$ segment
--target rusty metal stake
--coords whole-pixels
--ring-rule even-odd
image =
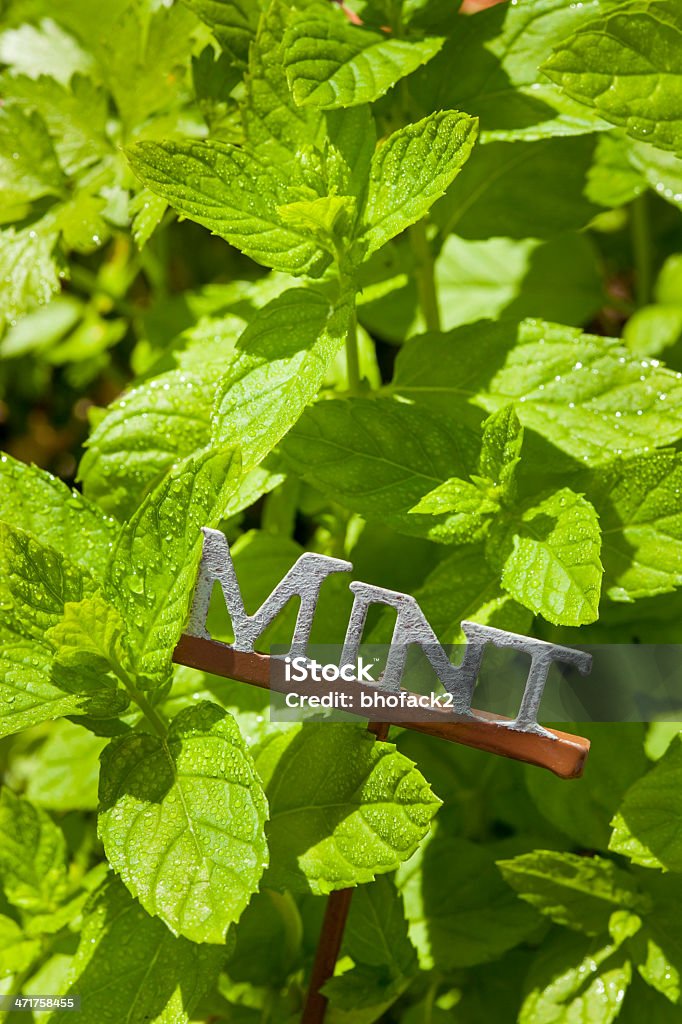
[[[589,739],[555,730],[546,730],[546,734],[512,730],[502,727],[509,720],[485,712],[475,711],[476,719],[460,718],[445,710],[420,710],[420,722],[407,722],[386,707],[382,713],[386,720],[407,729],[545,768],[561,778],[576,778],[581,776],[590,746]],[[174,652],[173,660],[177,663],[259,687],[287,693],[291,687],[272,670],[270,655],[238,651],[224,643],[210,639],[183,634]],[[348,685],[348,692],[373,694],[377,688],[354,682]],[[369,718],[375,711],[356,707],[353,713],[360,717]],[[339,683],[337,689],[341,692],[343,687]]]
[[[329,999],[320,991],[329,979],[333,977],[341,946],[354,889],[354,887],[334,891],[328,896],[324,917],[310,979],[306,1000],[301,1019],[301,1024],[323,1024]],[[368,729],[379,740],[385,740],[389,730],[388,723],[369,722]]]

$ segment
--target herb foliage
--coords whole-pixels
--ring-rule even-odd
[[[442,641],[457,642],[463,618],[566,643],[679,642],[682,575],[682,57],[682,10],[676,0],[520,0],[465,15],[452,0],[355,0],[344,8],[323,0],[113,0],[104,6],[77,0],[6,0],[0,37],[0,393],[9,449],[0,462],[0,833],[0,993],[81,995],[83,1024],[298,1021],[327,892],[358,885],[337,973],[327,987],[331,1022],[594,1024],[678,1021],[681,1003],[682,748],[676,724],[577,726],[594,740],[586,777],[573,783],[405,731],[378,743],[357,725],[271,726],[261,692],[172,664],[171,655],[186,622],[204,525],[228,532],[248,608],[256,608],[305,548],[353,560],[357,577],[415,594]],[[324,585],[312,639],[330,644],[342,638],[350,605],[345,580]],[[288,608],[261,643],[285,642],[293,621]],[[51,1024],[71,1019],[58,1011],[21,1017]],[[214,610],[213,635],[230,639],[224,615]],[[387,638],[388,618],[378,619],[372,636]]]

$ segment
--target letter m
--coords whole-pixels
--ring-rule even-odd
[[[306,654],[312,623],[322,583],[332,573],[352,570],[351,563],[319,554],[307,552],[301,556],[255,613],[249,615],[246,611],[227,540],[221,531],[203,527],[204,544],[187,631],[190,635],[207,638],[206,619],[215,582],[220,584],[234,632],[234,650],[252,652],[257,639],[290,600],[296,596],[301,599],[290,651],[293,654]]]

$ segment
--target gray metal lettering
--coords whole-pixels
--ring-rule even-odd
[[[485,648],[489,644],[499,648],[510,648],[530,656],[530,665],[518,714],[514,720],[498,722],[501,727],[554,737],[536,722],[540,703],[552,662],[560,662],[575,666],[584,676],[590,673],[592,660],[588,653],[468,621],[460,623],[467,641],[459,664],[453,664],[413,596],[361,582],[350,582],[354,598],[339,665],[357,665],[369,607],[375,603],[395,608],[397,615],[386,665],[378,686],[392,694],[400,691],[409,646],[418,646],[422,650],[443,686],[453,696],[453,710],[460,715],[476,718],[470,707]],[[217,530],[204,528],[203,552],[187,632],[191,635],[207,638],[206,620],[214,584],[220,583],[234,631],[236,650],[251,652],[258,637],[293,597],[300,597],[300,604],[289,654],[306,656],[315,611],[322,583],[331,573],[352,571],[351,562],[313,553],[304,553],[254,614],[247,615],[226,537]]]
[[[386,666],[381,679],[381,688],[394,693],[399,693],[408,649],[412,645],[420,646],[446,690],[453,695],[453,710],[462,715],[469,715],[475,682],[478,676],[484,646],[470,628],[473,624],[461,624],[468,641],[460,665],[453,665],[417,602],[412,596],[359,582],[351,582],[350,587],[355,596],[341,657],[341,665],[354,664],[357,659],[370,604],[379,603],[396,609],[397,616]]]
[[[491,644],[499,648],[510,648],[530,656],[531,661],[519,712],[513,721],[499,723],[508,728],[551,736],[550,732],[539,725],[536,719],[551,663],[557,661],[573,665],[585,676],[591,669],[591,656],[583,652],[476,623],[465,621],[460,624],[467,640],[461,662],[454,665],[432,629],[416,600],[408,595],[361,582],[352,582],[349,587],[355,595],[341,657],[341,665],[356,664],[370,605],[378,603],[397,609],[397,616],[385,669],[380,681],[381,688],[393,693],[400,691],[408,648],[413,645],[420,647],[446,690],[453,696],[453,710],[460,715],[470,715],[474,689],[480,671],[485,645]]]
[[[552,737],[552,733],[542,728],[537,722],[537,714],[551,664],[556,661],[571,665],[577,668],[582,675],[588,675],[591,670],[592,656],[579,650],[556,645],[548,642],[475,623],[463,622],[461,626],[467,637],[476,638],[484,644],[490,643],[499,648],[510,648],[529,655],[531,662],[519,711],[514,721],[501,723],[506,727],[520,731],[533,732]]]
[[[226,537],[219,531],[203,527],[204,541],[203,550],[187,632],[191,635],[207,638],[206,619],[215,581],[220,584],[234,631],[234,649],[251,653],[258,637],[293,597],[300,596],[300,604],[290,650],[291,655],[306,654],[314,614],[322,583],[331,573],[352,571],[352,563],[319,554],[307,552],[303,554],[253,615],[247,615]]]

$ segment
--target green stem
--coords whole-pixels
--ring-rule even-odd
[[[429,330],[441,331],[441,322],[435,281],[433,256],[426,232],[426,222],[422,219],[409,229],[411,243],[415,259],[415,271],[420,304],[426,325]]]
[[[360,377],[359,356],[357,340],[357,314],[354,307],[345,342],[348,380],[348,386],[351,393],[359,394],[360,388]]]
[[[651,299],[652,277],[652,243],[648,211],[647,194],[643,193],[631,203],[631,231],[635,270],[636,286],[636,299],[638,307],[646,306]]]
[[[268,989],[265,993],[261,1010],[260,1020],[261,1024],[267,1024],[271,1020],[273,1011],[275,1004],[275,997],[272,989]]]
[[[432,1024],[433,1018],[433,1011],[435,999],[438,989],[440,980],[437,976],[430,985],[424,1000],[423,1013],[423,1024]]]
[[[114,672],[117,677],[123,684],[132,701],[136,704],[159,737],[165,741],[167,737],[167,728],[165,723],[154,707],[143,693],[138,690],[126,673],[117,667],[112,666]]]

